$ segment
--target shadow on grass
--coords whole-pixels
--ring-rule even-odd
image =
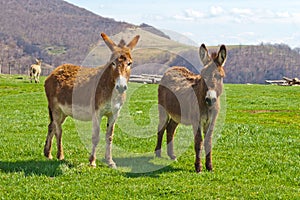
[[[133,157],[119,158],[113,157],[116,162],[119,170],[125,172],[126,177],[130,177],[132,178],[137,177],[141,177],[145,176],[150,177],[159,177],[159,174],[167,172],[172,172],[179,171],[182,169],[175,168],[171,165],[173,161],[161,158],[153,158],[153,156],[136,156],[138,157]]]
[[[73,168],[73,166],[66,161],[59,161],[49,160],[41,161],[33,160],[30,160],[26,161],[0,161],[0,171],[2,171],[6,173],[11,173],[22,172],[27,176],[40,176],[44,175],[45,176],[54,177],[62,175],[64,171],[64,167]]]

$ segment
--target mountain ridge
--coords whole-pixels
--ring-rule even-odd
[[[178,65],[185,66],[194,72],[199,73],[202,67],[199,61],[198,47],[181,44],[172,40],[164,32],[146,24],[136,25],[124,22],[118,22],[113,19],[100,16],[89,11],[61,0],[0,0],[0,73],[12,73],[27,74],[29,67],[37,57],[43,59],[43,75],[47,75],[57,66],[63,63],[70,63],[81,65],[93,49],[98,48],[102,41],[100,35],[101,32],[105,32],[116,40],[123,38],[126,42],[134,34],[141,34],[141,39],[138,44],[139,50],[134,53],[134,65],[138,67],[132,71],[137,74],[142,73],[157,73],[162,74],[164,70],[171,66]],[[300,48],[291,49],[288,45],[282,44],[262,44],[257,45],[243,45],[227,46],[228,52],[228,57],[225,67],[227,75],[223,82],[232,83],[263,83],[267,79],[281,79],[283,75],[291,78],[300,77]],[[218,47],[208,47],[210,51],[217,50]],[[98,62],[86,63],[93,65],[98,64]],[[103,59],[107,60],[108,56]]]

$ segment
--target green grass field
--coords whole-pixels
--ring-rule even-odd
[[[219,126],[214,136],[213,156],[214,172],[210,173],[204,170],[201,174],[195,174],[194,169],[193,135],[190,127],[179,126],[175,138],[175,151],[178,157],[178,162],[171,162],[166,155],[166,145],[163,146],[163,158],[154,158],[154,150],[156,142],[157,110],[157,85],[145,85],[130,83],[127,101],[123,108],[115,130],[113,157],[119,167],[118,170],[108,168],[103,159],[104,155],[103,149],[104,141],[100,141],[96,168],[89,167],[88,163],[90,140],[89,124],[83,124],[68,118],[63,127],[63,140],[65,156],[65,161],[47,160],[43,155],[43,148],[47,132],[48,120],[47,104],[43,86],[44,76],[40,84],[30,84],[27,77],[0,75],[0,199],[184,199],[300,199],[300,87],[285,87],[266,85],[238,85],[226,84]],[[105,123],[102,123],[101,137],[103,140]],[[56,146],[54,141],[53,155],[56,156]]]

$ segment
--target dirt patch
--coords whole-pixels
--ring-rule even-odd
[[[252,114],[263,113],[276,113],[283,112],[287,112],[288,113],[293,111],[290,110],[246,110],[243,112],[247,112]]]

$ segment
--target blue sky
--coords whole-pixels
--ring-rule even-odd
[[[250,1],[232,0],[223,0],[219,1],[213,0],[208,1],[196,0],[183,0],[179,1],[175,0],[144,0],[115,0],[111,1],[107,0],[65,0],[68,2],[91,11],[104,17],[113,18],[118,21],[124,21],[138,25],[142,23],[146,23],[160,29],[166,29],[178,32],[187,36],[198,44],[204,43],[208,45],[231,44],[258,44],[262,42],[267,43],[285,43],[292,47],[300,47],[300,1],[296,0],[288,0],[284,1],[274,0],[254,0]]]

